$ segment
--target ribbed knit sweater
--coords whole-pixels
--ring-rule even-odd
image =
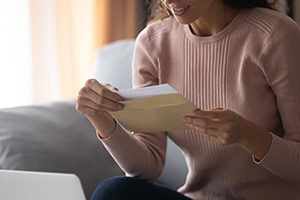
[[[266,130],[272,134],[272,143],[265,157],[259,163],[239,144],[223,145],[215,143],[193,130],[153,133],[131,133],[118,124],[113,134],[108,139],[100,139],[104,145],[125,173],[129,176],[137,176],[153,182],[159,177],[164,166],[166,151],[166,137],[170,138],[181,148],[186,160],[189,169],[185,184],[178,191],[193,199],[206,200],[231,200],[235,199],[266,200],[300,200],[300,48],[300,30],[297,24],[289,18],[279,13],[268,9],[257,8],[241,11],[224,30],[214,35],[207,37],[200,37],[193,35],[188,25],[183,25],[170,18],[157,22],[146,27],[137,37],[133,65],[133,84],[135,88],[168,83],[180,93],[200,108],[205,110],[220,107],[232,110]]]

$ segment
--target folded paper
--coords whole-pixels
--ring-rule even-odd
[[[159,91],[157,96],[154,91],[153,95],[151,95],[145,90],[145,98],[140,92],[136,92],[140,94],[136,99],[130,100],[126,100],[122,102],[125,106],[123,110],[115,112],[110,112],[119,122],[131,131],[136,132],[160,132],[180,130],[188,129],[182,121],[183,117],[187,115],[192,115],[193,111],[198,107],[178,93],[168,85],[163,85],[160,90],[157,88],[155,88],[156,92]],[[132,95],[136,97],[136,93],[131,94],[124,99],[133,99],[129,97]],[[149,91],[153,90],[153,88],[148,88],[148,92]],[[120,92],[121,97],[123,92]],[[166,92],[166,94],[162,93]]]

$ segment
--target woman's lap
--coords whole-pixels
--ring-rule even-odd
[[[126,199],[135,200],[158,200],[162,199],[181,200],[190,200],[190,199],[181,194],[176,191],[156,183],[152,184],[142,179],[131,177],[114,177],[105,180],[99,184],[94,193],[91,200],[128,200]]]

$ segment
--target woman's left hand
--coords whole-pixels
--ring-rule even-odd
[[[185,116],[183,120],[186,125],[187,126],[198,131],[212,140],[218,143],[226,145],[236,143],[243,144],[247,138],[251,130],[253,130],[253,123],[251,123],[238,114],[233,111],[227,109],[219,108],[209,110],[203,110],[197,109],[194,111],[192,116]]]
[[[192,116],[185,116],[183,120],[186,125],[187,126],[198,131],[205,136],[219,144],[227,145],[236,143],[242,146],[251,154],[256,158],[254,159],[261,160],[265,156],[269,149],[272,141],[272,135],[267,131],[260,127],[254,123],[244,118],[238,114],[233,111],[227,109],[219,108],[209,110],[205,110],[196,109]]]

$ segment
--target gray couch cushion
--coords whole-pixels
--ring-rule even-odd
[[[84,188],[87,198],[89,198],[97,185],[100,181],[110,176],[123,175],[121,171],[104,148],[99,142],[95,134],[95,130],[90,124],[87,119],[78,113],[75,108],[75,101],[69,102],[52,103],[45,105],[20,107],[4,109],[0,109],[0,168],[4,169],[37,171],[58,172],[74,173],[78,175]]]

